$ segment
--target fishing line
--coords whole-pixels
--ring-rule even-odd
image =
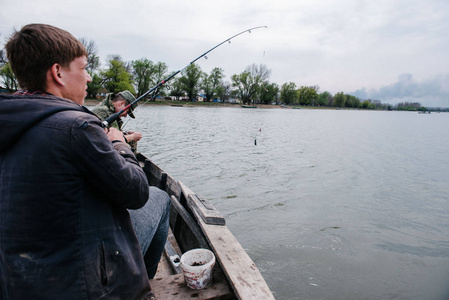
[[[247,32],[250,33],[255,30],[262,28],[267,28],[267,26],[257,26],[259,27],[254,27],[243,31],[232,36],[226,39],[222,42],[213,47],[192,61],[187,65],[181,69],[175,72],[167,78],[163,80],[132,102],[119,112],[116,113],[107,118],[103,123],[103,126],[107,128],[115,121],[119,118],[122,113],[127,110],[133,105],[145,97],[149,94],[156,90],[174,77],[181,72],[201,58],[206,56],[206,55],[226,42],[231,43],[231,40],[240,35]]]

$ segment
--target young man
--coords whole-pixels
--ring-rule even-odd
[[[68,32],[49,25],[29,24],[13,35],[6,45],[7,56],[22,90],[14,95],[0,95],[0,138],[0,299],[153,299],[142,252],[156,247],[159,252],[163,245],[153,245],[165,242],[169,207],[169,197],[158,189],[154,194],[157,200],[152,199],[153,190],[149,190],[146,177],[119,130],[111,127],[106,135],[99,119],[83,106],[87,85],[92,80],[86,71],[87,53],[83,45]],[[132,223],[127,209],[136,209],[137,214]],[[153,222],[150,233],[142,220]],[[152,257],[151,265],[160,259]],[[139,244],[136,234],[142,239]]]
[[[132,94],[132,93],[127,90],[120,92],[115,95],[111,94],[106,95],[105,99],[100,103],[91,110],[103,121],[112,115],[119,112],[136,99]],[[140,132],[128,131],[124,133],[126,140],[135,153],[137,148],[137,142],[142,138],[142,134]],[[111,124],[111,128],[112,127],[122,130],[123,122],[120,118],[130,116],[131,118],[135,118],[133,111],[137,105],[136,103],[121,114],[119,119]]]

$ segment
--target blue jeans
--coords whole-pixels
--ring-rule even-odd
[[[131,220],[137,237],[143,254],[148,275],[150,279],[154,278],[164,248],[168,233],[169,225],[170,206],[171,200],[167,193],[156,187],[150,186],[149,200],[144,207],[136,210],[128,210],[130,214]]]

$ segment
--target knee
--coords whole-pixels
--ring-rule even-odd
[[[154,199],[157,199],[157,201],[160,205],[161,206],[163,211],[170,212],[171,200],[169,196],[168,193],[156,187],[152,186],[150,186],[150,197]]]

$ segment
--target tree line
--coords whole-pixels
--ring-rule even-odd
[[[147,95],[152,99],[170,96],[194,101],[200,93],[204,96],[204,101],[238,99],[245,104],[282,104],[296,106],[310,106],[371,109],[426,110],[420,103],[403,102],[396,105],[385,104],[378,100],[366,99],[362,100],[354,96],[340,92],[333,95],[327,91],[320,92],[319,86],[298,86],[293,82],[285,83],[280,86],[269,81],[271,71],[267,66],[262,64],[258,65],[254,64],[246,67],[243,72],[231,76],[231,82],[225,81],[224,70],[220,68],[213,68],[209,74],[202,71],[199,65],[191,64],[181,72],[180,76],[173,79],[159,88],[154,95]],[[125,90],[129,90],[138,97],[170,75],[167,64],[163,62],[154,62],[146,58],[142,58],[131,62],[126,62],[117,54],[107,56],[105,68],[101,68],[96,42],[82,37],[80,40],[86,48],[88,53],[88,65],[86,69],[92,78],[92,82],[88,84],[88,98],[95,99],[99,94],[110,92],[116,93]],[[2,87],[12,93],[20,88],[6,58],[3,48],[0,53],[0,75]]]

